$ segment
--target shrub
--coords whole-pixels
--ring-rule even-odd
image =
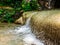
[[[0,10],[0,21],[3,22],[13,22],[15,20],[11,17],[15,14],[15,11],[13,10],[1,9]]]

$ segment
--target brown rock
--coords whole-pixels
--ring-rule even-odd
[[[46,41],[47,40],[50,40],[55,43],[53,44],[46,44],[49,45],[59,45],[60,43],[60,15],[59,11],[55,12],[57,11],[50,12],[52,11],[47,11],[45,12],[47,13],[43,12],[38,15],[36,15],[32,16],[31,21],[32,32],[38,37],[36,38],[42,39]],[[53,15],[53,13],[54,13],[54,14]],[[44,16],[44,14],[45,14],[45,15]],[[51,14],[51,15],[50,16],[50,14]],[[47,41],[47,42],[48,42],[49,41]]]
[[[24,24],[25,23],[25,19],[22,17],[21,17],[15,21],[15,23],[20,24]]]
[[[15,23],[20,24],[25,24],[26,20],[31,16],[32,16],[33,12],[25,12],[19,17],[21,18],[18,18],[15,22]]]

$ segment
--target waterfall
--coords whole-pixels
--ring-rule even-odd
[[[27,20],[25,24],[25,25],[18,27],[15,29],[14,30],[12,33],[15,32],[14,34],[18,34],[16,35],[20,36],[20,39],[22,37],[23,42],[24,40],[24,45],[43,45],[45,44],[41,41],[35,38],[37,37],[31,32],[30,22],[31,16],[27,19]],[[32,15],[37,14],[37,12],[33,13]]]
[[[37,12],[33,13],[32,14],[26,21],[25,25],[18,27],[15,29],[17,34],[20,33],[24,33],[26,30],[27,33],[31,32],[30,24],[30,20],[32,16],[33,15],[37,13]]]

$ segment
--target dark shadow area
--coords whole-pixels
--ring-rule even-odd
[[[60,8],[60,0],[55,0],[55,4],[54,7],[58,9]]]

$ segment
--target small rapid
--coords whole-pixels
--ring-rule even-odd
[[[14,36],[10,39],[13,40],[15,44],[11,44],[11,45],[17,45],[17,42],[19,42],[20,43],[22,41],[24,44],[20,44],[20,45],[44,45],[43,41],[41,41],[36,38],[36,36],[31,32],[31,27],[30,27],[30,19],[31,17],[29,17],[26,22],[25,25],[23,25],[18,27],[15,27],[15,29],[14,30],[8,30],[8,31],[6,31],[4,34],[13,34]],[[36,14],[37,12],[33,13],[32,15]],[[10,45],[10,42],[9,45]],[[22,40],[20,41],[20,40]],[[20,41],[20,42],[19,41]]]
[[[19,26],[17,31],[16,29],[16,33],[20,35],[21,34],[22,34],[24,43],[26,43],[23,45],[45,45],[42,43],[43,42],[35,38],[37,37],[31,32],[30,22],[30,18],[32,17],[29,17],[26,22],[25,25],[24,25],[20,27]],[[36,12],[34,13],[33,14],[33,15],[37,13]]]

